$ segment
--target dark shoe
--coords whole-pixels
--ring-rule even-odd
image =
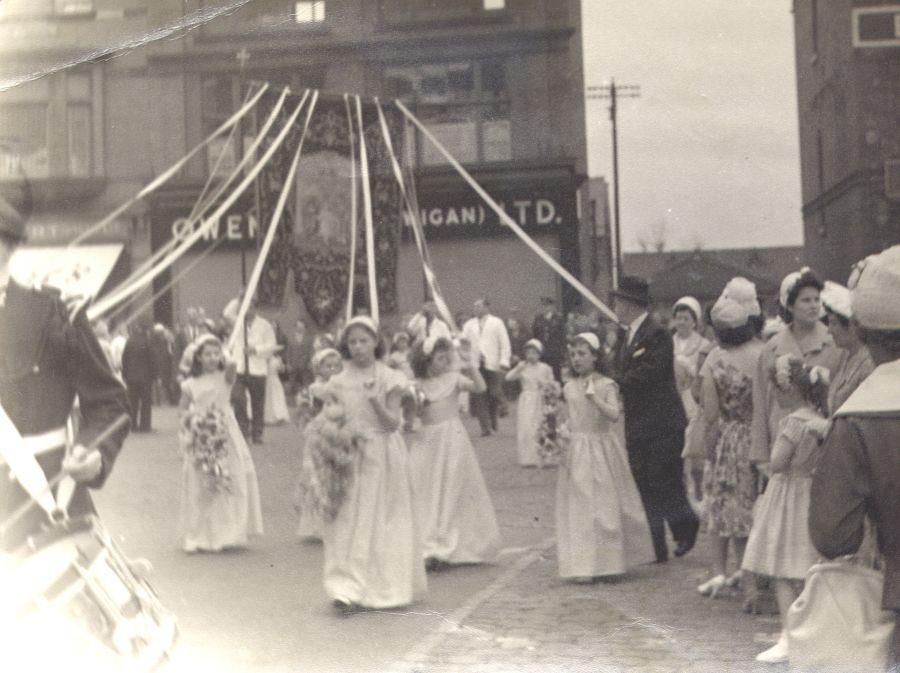
[[[682,541],[678,542],[674,551],[674,555],[677,559],[687,554],[694,546],[696,540],[692,540],[688,541]]]
[[[669,559],[667,555],[663,555],[661,556],[657,556],[656,561],[655,559],[654,563],[659,564],[667,563]]]
[[[481,437],[488,437],[491,435],[491,431],[489,430],[482,430],[481,435]]]

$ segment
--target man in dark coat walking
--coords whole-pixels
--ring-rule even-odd
[[[542,359],[552,367],[556,379],[560,381],[560,371],[567,354],[566,331],[565,319],[555,308],[555,301],[549,297],[541,298],[542,311],[534,319],[532,327],[532,336],[540,341],[544,347]]]
[[[675,384],[673,344],[671,335],[648,311],[650,297],[646,281],[635,277],[623,276],[614,294],[616,314],[629,329],[620,337],[617,361],[617,377],[624,403],[626,445],[631,469],[642,498],[650,527],[658,562],[668,561],[668,551],[665,537],[665,521],[669,525],[676,543],[675,556],[683,556],[694,546],[700,522],[687,500],[683,478],[683,462],[681,456],[687,422],[684,408]]]
[[[150,432],[152,428],[152,389],[157,373],[149,326],[146,321],[141,321],[128,339],[122,353],[122,376],[127,388],[132,418],[132,425],[137,432]]]

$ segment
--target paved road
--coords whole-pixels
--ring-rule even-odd
[[[146,557],[155,565],[154,585],[168,607],[176,612],[182,634],[173,668],[195,671],[329,671],[384,670],[427,634],[435,630],[449,614],[515,564],[531,548],[551,537],[554,470],[522,470],[514,467],[513,420],[503,420],[500,435],[477,442],[479,456],[493,496],[508,552],[493,566],[460,568],[431,576],[427,598],[407,610],[369,613],[343,618],[334,615],[321,586],[322,546],[301,542],[293,535],[297,520],[290,501],[298,466],[298,440],[295,428],[287,426],[268,428],[265,446],[251,447],[259,479],[266,532],[248,550],[222,554],[183,555],[178,546],[178,513],[181,463],[175,440],[176,414],[173,409],[154,410],[155,433],[130,436],[108,484],[96,498],[103,521],[118,537],[127,554]]]
[[[552,525],[555,471],[516,468],[512,419],[505,420],[499,436],[474,440],[500,520],[507,551],[494,566],[459,568],[430,576],[428,597],[407,610],[372,612],[341,619],[332,612],[321,586],[321,546],[297,541],[291,496],[298,465],[296,430],[288,426],[268,429],[265,446],[252,448],[261,487],[266,533],[245,552],[186,556],[179,550],[177,526],[180,464],[174,433],[176,417],[172,409],[157,414],[157,433],[131,436],[107,487],[96,498],[106,524],[118,534],[127,553],[148,557],[156,567],[154,584],[167,604],[178,614],[182,637],[170,670],[198,672],[312,672],[388,671],[394,673],[534,673],[647,671],[697,673],[770,670],[753,665],[753,656],[771,640],[778,624],[773,617],[748,617],[740,612],[740,599],[735,593],[714,601],[700,597],[693,588],[704,578],[704,553],[700,547],[687,558],[641,568],[620,581],[584,586],[562,583],[557,577]]]

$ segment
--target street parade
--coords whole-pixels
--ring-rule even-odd
[[[726,18],[686,2],[687,19],[719,63],[645,20],[661,3],[630,11],[601,0],[324,0],[0,1],[0,211],[0,663],[8,671],[519,673],[785,671],[835,673],[900,672],[900,48],[900,8],[886,2],[784,2],[741,43],[744,75],[723,55],[747,23],[773,10],[736,3]],[[667,69],[681,77],[718,72],[730,101],[670,98]],[[768,121],[793,146],[788,155],[746,129],[767,115],[751,110],[777,82],[784,107]],[[604,60],[646,77],[647,121],[631,109],[640,86],[585,83],[610,74]],[[664,118],[707,119],[714,142],[687,134],[672,154],[660,144],[676,130]],[[615,56],[613,48],[653,34],[675,52]],[[624,197],[620,212],[619,132],[623,137]]]

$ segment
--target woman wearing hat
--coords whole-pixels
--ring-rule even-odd
[[[703,463],[707,454],[703,441],[702,420],[694,394],[695,388],[694,384],[703,361],[712,348],[712,344],[700,334],[698,328],[701,323],[702,310],[699,301],[690,296],[684,296],[675,303],[672,310],[674,330],[673,339],[676,380],[688,420],[688,426],[685,432],[685,443],[682,456],[685,460],[685,467],[693,482],[695,501],[702,500]]]
[[[403,374],[383,363],[384,348],[375,322],[367,316],[357,316],[348,321],[340,339],[339,350],[345,361],[344,369],[331,380],[340,394],[347,418],[367,436],[355,466],[354,476],[335,519],[326,523],[323,530],[324,554],[324,587],[337,610],[347,613],[359,608],[392,608],[410,604],[426,587],[425,570],[414,521],[408,451],[401,433],[401,395],[408,382]]]
[[[834,374],[840,363],[841,355],[826,327],[820,320],[821,299],[820,294],[824,286],[818,276],[807,267],[786,276],[781,285],[780,296],[781,313],[786,326],[768,340],[764,345],[760,358],[754,387],[751,461],[761,465],[768,465],[772,445],[778,434],[780,421],[794,410],[780,407],[776,399],[773,375],[776,360],[783,355],[797,355],[808,366],[821,366]]]
[[[520,361],[513,369],[506,374],[506,381],[519,381],[522,389],[518,402],[517,415],[517,456],[519,465],[525,467],[534,467],[539,464],[538,449],[538,429],[541,423],[542,395],[541,386],[554,382],[553,371],[550,365],[540,361],[543,350],[543,344],[535,338],[524,343],[523,352],[524,360]]]
[[[724,587],[736,585],[740,577],[741,562],[752,523],[752,510],[756,495],[755,474],[750,462],[751,422],[753,411],[753,385],[762,345],[755,337],[757,326],[751,322],[747,307],[724,295],[712,307],[711,316],[719,346],[712,350],[701,369],[702,411],[705,423],[716,439],[709,454],[704,477],[704,486],[713,578],[697,587],[700,594],[714,596]],[[736,572],[728,574],[728,553],[730,542],[734,543]]]
[[[828,406],[829,414],[833,415],[860,384],[864,380],[871,374],[875,367],[868,350],[860,339],[858,331],[852,324],[853,315],[851,301],[851,293],[846,287],[830,281],[826,281],[821,296],[822,302],[827,316],[828,330],[838,348],[843,350],[840,366],[833,377],[829,389]]]

